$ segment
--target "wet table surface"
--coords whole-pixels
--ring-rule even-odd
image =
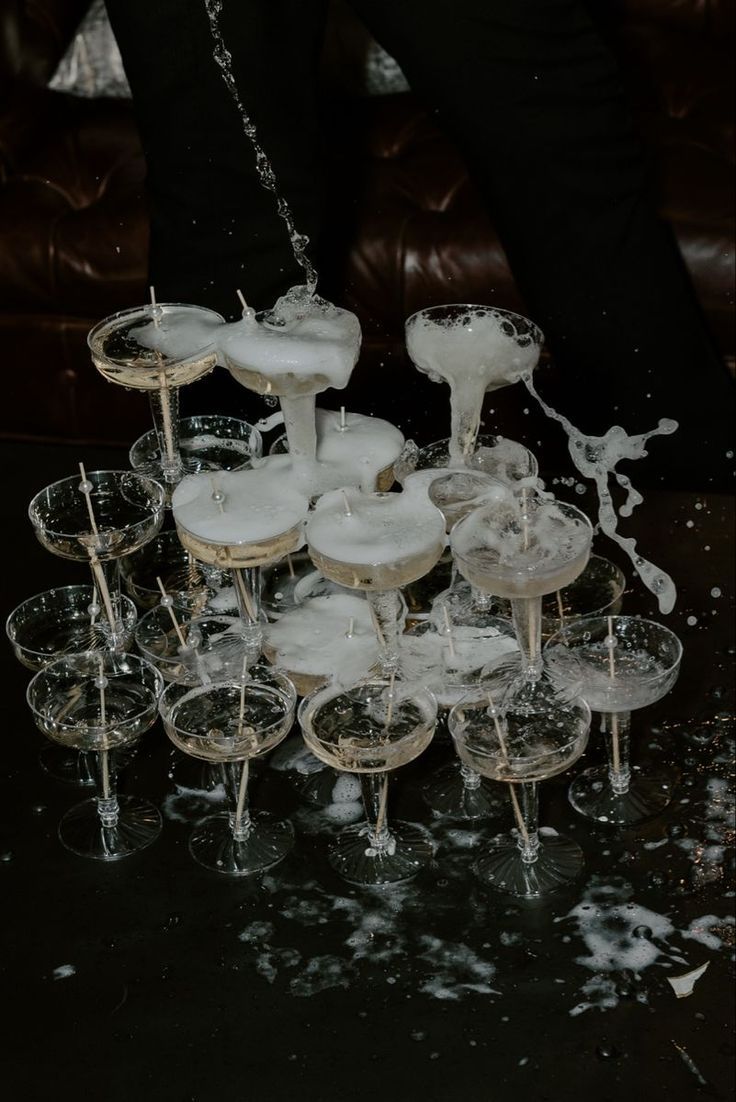
[[[120,782],[121,791],[149,796],[163,809],[164,833],[148,851],[109,865],[77,858],[60,847],[56,824],[81,793],[43,773],[37,759],[43,744],[23,699],[28,673],[2,648],[5,717],[1,821],[5,1084],[8,1098],[86,1097],[113,1102],[135,1098],[204,1102],[224,1096],[252,1100],[420,1099],[433,1100],[730,1098],[733,1094],[732,992],[734,950],[732,732],[733,508],[729,498],[654,492],[626,525],[646,555],[674,575],[681,596],[668,622],[686,647],[679,681],[666,700],[634,716],[632,759],[671,764],[681,773],[672,804],[661,816],[627,832],[584,821],[566,802],[569,778],[603,757],[602,739],[593,731],[588,751],[571,772],[541,785],[541,821],[579,841],[587,864],[580,882],[539,902],[518,902],[478,887],[469,868],[486,839],[511,825],[510,818],[471,824],[431,818],[418,795],[423,779],[452,755],[443,739],[391,781],[390,813],[429,825],[438,846],[434,867],[413,882],[389,891],[354,890],[334,877],[325,856],[337,812],[349,817],[351,808],[311,809],[298,794],[303,775],[267,764],[254,781],[253,804],[291,815],[298,834],[293,854],[268,874],[255,880],[224,878],[195,866],[186,847],[191,826],[217,804],[219,793],[202,788],[202,768],[171,748],[159,724],[150,732]],[[25,508],[34,491],[76,469],[126,465],[120,453],[3,444],[4,610],[42,589],[86,578],[83,570],[44,551],[32,535]],[[623,611],[659,618],[655,604],[611,545],[598,538],[593,549],[618,560],[630,578]],[[667,980],[707,963],[691,997],[677,999]],[[296,738],[278,751],[282,767],[299,747]]]

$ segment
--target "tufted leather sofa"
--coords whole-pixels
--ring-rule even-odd
[[[7,387],[0,417],[0,434],[10,437],[129,441],[149,424],[141,396],[109,389],[90,366],[85,337],[98,318],[144,299],[148,220],[143,191],[145,168],[129,103],[119,100],[83,100],[45,88],[90,0],[0,0],[0,336]],[[499,243],[459,155],[408,93],[351,101],[350,146],[332,142],[335,235],[348,245],[327,281],[339,300],[359,313],[365,331],[364,364],[352,388],[350,404],[359,409],[377,409],[376,371],[386,379],[403,354],[403,319],[416,308],[446,300],[449,280],[455,300],[491,301],[524,310]],[[605,6],[608,33],[623,57],[639,124],[660,169],[662,210],[674,227],[702,306],[724,355],[733,358],[732,67],[733,47],[732,0],[611,0]],[[415,431],[418,399],[415,393],[398,396],[395,420]],[[360,50],[362,32],[353,26],[327,40]],[[445,434],[442,424],[425,426],[424,438]],[[325,64],[334,94],[335,57]],[[343,110],[333,94],[335,119]]]

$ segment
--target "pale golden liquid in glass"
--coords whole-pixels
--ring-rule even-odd
[[[332,581],[348,588],[379,591],[387,591],[405,586],[429,573],[442,555],[443,545],[439,543],[427,551],[385,564],[358,564],[336,561],[310,547],[309,554],[318,570]]]

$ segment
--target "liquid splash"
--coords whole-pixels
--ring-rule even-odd
[[[252,144],[255,155],[257,172],[263,186],[274,195],[279,215],[285,223],[295,259],[304,272],[307,293],[311,296],[316,288],[318,275],[306,252],[310,239],[296,230],[292,211],[285,199],[279,195],[275,173],[268,157],[258,139],[256,127],[244,107],[232,71],[232,55],[225,45],[220,28],[220,19],[224,0],[204,0],[214,44],[214,58],[221,71],[222,77],[240,115],[244,132]]]
[[[563,415],[559,413],[543,400],[535,389],[531,376],[527,374],[522,381],[548,418],[558,422],[566,432],[570,456],[578,472],[595,483],[599,505],[598,520],[601,530],[612,539],[626,552],[643,583],[656,596],[661,614],[670,614],[676,602],[677,594],[675,584],[670,576],[638,553],[635,539],[622,536],[617,530],[618,516],[629,517],[643,499],[628,477],[616,471],[617,464],[624,459],[635,460],[646,456],[645,444],[652,436],[673,434],[678,428],[677,422],[669,419],[660,419],[658,426],[646,433],[629,436],[621,426],[612,426],[602,437],[588,436],[582,433]],[[609,482],[611,475],[627,495],[624,504],[616,512]]]

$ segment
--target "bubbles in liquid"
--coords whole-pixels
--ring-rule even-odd
[[[633,487],[629,478],[616,470],[617,464],[623,459],[636,460],[647,455],[645,444],[651,436],[672,434],[679,427],[676,421],[663,418],[655,429],[639,435],[628,435],[622,427],[614,425],[601,437],[586,436],[540,397],[530,376],[526,375],[523,381],[547,417],[557,421],[567,434],[569,453],[578,472],[595,483],[599,504],[598,520],[601,530],[618,544],[627,554],[644,584],[657,598],[660,611],[664,614],[671,612],[675,605],[677,594],[672,577],[637,553],[635,539],[622,536],[617,529],[619,515],[628,518],[643,499],[641,494]],[[616,512],[609,483],[611,475],[626,494],[626,500]]]

